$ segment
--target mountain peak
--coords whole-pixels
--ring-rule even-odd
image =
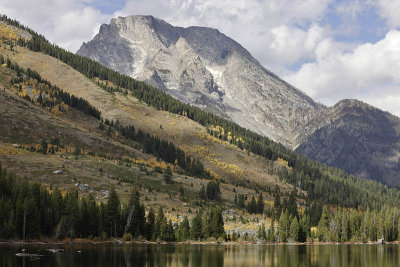
[[[149,16],[137,15],[112,19],[110,25],[103,25],[100,31],[92,41],[83,44],[77,53],[96,60],[109,67],[155,86],[177,98],[185,102],[205,109],[282,143],[290,147],[297,145],[298,129],[310,120],[316,110],[324,108],[302,92],[283,81],[278,76],[267,70],[245,49],[238,43],[216,29],[194,26],[186,28],[173,26],[162,20]]]

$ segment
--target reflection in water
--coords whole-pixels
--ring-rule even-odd
[[[399,257],[400,245],[269,245],[265,246],[247,245],[216,246],[212,245],[167,245],[115,246],[103,245],[99,246],[89,245],[80,245],[62,246],[66,250],[62,253],[52,253],[46,250],[49,246],[41,246],[37,245],[28,247],[28,252],[43,255],[38,259],[19,258],[14,255],[20,251],[21,247],[2,245],[0,249],[0,266],[82,266],[86,267],[99,266],[124,266],[128,267],[153,266],[190,266],[194,267],[217,266],[278,266],[282,267],[289,266],[384,266],[400,266],[400,261]]]

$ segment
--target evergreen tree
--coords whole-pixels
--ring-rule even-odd
[[[119,224],[120,218],[120,201],[114,186],[112,186],[107,203],[106,207],[105,208],[105,215],[107,229],[106,227],[105,231],[110,235],[108,236],[112,236],[116,237],[117,233],[117,224]]]
[[[155,219],[154,230],[152,235],[152,239],[154,242],[157,238],[161,238],[161,226],[166,220],[163,213],[162,207],[160,206],[158,211],[156,221]]]
[[[164,236],[163,240],[167,241],[168,242],[172,242],[176,241],[175,236],[173,225],[171,220],[167,220],[169,221],[167,222],[164,234]]]
[[[99,225],[100,221],[99,214],[99,210],[94,197],[92,194],[89,194],[87,201],[88,211],[88,221],[86,221],[87,224],[88,234],[89,235],[93,237],[99,235]],[[84,220],[83,223],[85,223],[86,222]]]
[[[74,191],[68,192],[66,196],[66,203],[67,223],[67,233],[68,237],[73,238],[77,237],[78,232],[79,228],[79,215],[78,192],[79,191],[75,190]]]
[[[257,205],[254,195],[251,200],[248,204],[247,209],[249,213],[253,214],[257,212]]]
[[[147,218],[146,225],[146,239],[148,240],[152,240],[152,237],[155,225],[155,216],[153,208],[150,208]]]
[[[306,214],[302,216],[299,222],[299,228],[298,241],[301,242],[305,242],[307,241],[307,237],[310,236],[310,219],[308,215]]]
[[[48,145],[45,139],[42,139],[41,142],[41,151],[43,154],[47,154],[48,149]]]
[[[179,241],[184,241],[189,239],[190,233],[190,228],[189,221],[186,215],[183,220],[179,225],[178,238]]]
[[[199,193],[199,198],[203,200],[206,200],[207,198],[206,191],[204,185],[203,185],[200,190]]]
[[[190,231],[191,238],[194,240],[198,240],[202,238],[203,229],[202,228],[202,214],[199,210],[194,218],[192,219]]]
[[[290,221],[290,220],[289,216],[287,212],[282,212],[279,221],[279,242],[287,242],[287,239],[289,235]]]
[[[219,201],[220,199],[221,192],[220,191],[219,183],[217,183],[213,181],[209,182],[207,185],[206,195],[207,193],[207,199],[212,200],[214,200]]]
[[[132,213],[130,229],[128,229],[132,234],[133,237],[145,236],[146,223],[145,212],[144,206],[140,204],[140,196],[139,192],[136,190],[132,192],[128,205],[128,209],[131,209],[133,206],[133,213]]]
[[[159,238],[164,241],[168,241],[169,237],[169,234],[168,221],[164,215],[163,215],[159,223],[160,227],[159,228]]]
[[[325,205],[323,208],[322,215],[318,224],[318,237],[320,240],[321,241],[326,241],[330,240],[330,224],[331,218],[330,213],[327,207]]]
[[[264,202],[263,197],[261,192],[260,194],[257,201],[257,213],[263,214],[264,210]]]
[[[217,209],[216,208],[212,209],[209,215],[209,231],[208,235],[216,238],[223,237],[225,234],[224,227],[224,223],[221,209]]]
[[[275,242],[275,221],[273,217],[272,220],[269,230],[268,228],[268,235],[267,240],[270,242]]]
[[[275,218],[280,218],[282,209],[280,198],[280,195],[279,188],[277,185],[275,188],[274,209],[275,213]]]
[[[297,242],[299,238],[299,224],[297,218],[298,217],[293,217],[293,219],[290,225],[290,240],[294,242]]]
[[[263,225],[262,223],[259,227],[257,234],[259,239],[264,240],[268,239],[267,238],[265,227],[264,223]]]
[[[245,195],[239,194],[238,201],[238,205],[240,208],[244,208],[245,207],[245,203],[244,196]]]

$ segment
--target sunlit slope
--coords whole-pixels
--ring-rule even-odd
[[[132,188],[139,188],[146,204],[157,208],[161,204],[170,211],[174,208],[171,218],[176,218],[176,212],[187,213],[189,208],[195,209],[194,203],[198,200],[198,191],[210,181],[174,173],[173,184],[165,184],[163,174],[154,171],[154,167],[166,168],[167,164],[150,155],[141,152],[131,147],[134,143],[116,134],[115,129],[109,135],[107,129],[102,130],[98,128],[99,121],[73,108],[65,112],[55,113],[48,109],[34,104],[18,96],[16,88],[9,83],[10,79],[16,77],[16,73],[4,66],[0,66],[0,107],[2,107],[0,114],[0,162],[3,168],[29,180],[39,182],[49,187],[56,186],[63,190],[79,189],[81,194],[93,193],[100,200],[105,199],[104,191],[109,190],[110,186],[114,185],[124,201],[129,198]],[[231,206],[237,193],[252,195],[257,195],[254,190],[229,184],[221,184],[221,197],[226,206]],[[56,148],[56,152],[40,153],[42,140],[47,140],[49,148]],[[75,155],[75,145],[81,149],[79,155]],[[58,139],[60,145],[52,145],[53,139]],[[181,195],[181,188],[185,191],[184,196]]]
[[[95,81],[87,78],[67,65],[52,57],[23,48],[14,48],[15,52],[6,50],[2,52],[21,67],[34,69],[45,79],[58,86],[63,90],[78,97],[82,97],[101,112],[103,118],[119,122],[124,125],[131,125],[164,139],[170,140],[189,154],[201,160],[206,168],[218,177],[233,182],[250,182],[254,181],[261,184],[273,186],[277,183],[283,188],[289,187],[278,181],[276,172],[281,166],[262,157],[243,151],[232,145],[210,136],[207,132],[206,128],[184,116],[177,115],[155,109],[139,102],[135,97],[121,93],[110,93],[98,86]]]

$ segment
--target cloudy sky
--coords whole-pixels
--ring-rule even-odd
[[[400,116],[400,0],[217,0],[98,0],[0,0],[0,12],[27,25],[61,46],[74,52],[79,48],[82,42],[90,40],[96,33],[101,23],[108,23],[112,17],[140,14],[157,16],[176,26],[187,26],[196,25],[216,28],[240,43],[246,48],[267,68],[320,102],[329,106],[344,98],[356,98]]]

